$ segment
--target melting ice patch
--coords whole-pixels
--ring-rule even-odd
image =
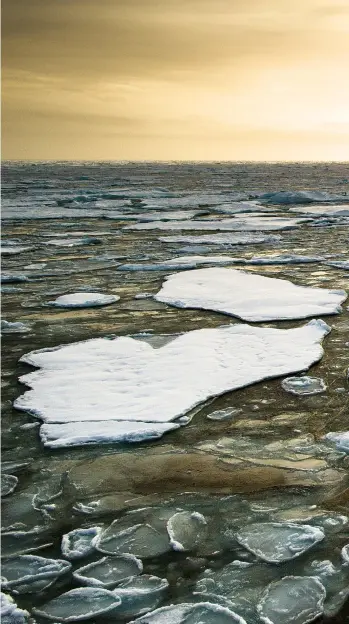
[[[345,291],[305,287],[295,285],[289,281],[266,277],[229,268],[206,268],[170,275],[164,283],[161,290],[154,296],[156,300],[183,308],[197,308],[213,310],[234,316],[251,322],[304,318],[311,316],[327,314],[338,314],[341,310],[340,304],[347,298]]]
[[[79,292],[60,296],[53,301],[47,302],[52,306],[64,308],[76,308],[97,307],[111,304],[116,302],[121,298],[116,295],[108,295],[96,293]]]
[[[302,327],[286,330],[254,327],[235,324],[213,329],[203,329],[187,332],[157,350],[145,342],[128,337],[119,337],[112,340],[94,339],[54,348],[35,351],[23,356],[20,360],[41,369],[21,377],[20,381],[32,388],[15,400],[15,407],[39,417],[46,423],[42,428],[42,439],[50,446],[69,446],[74,435],[83,444],[100,441],[104,437],[113,441],[118,437],[125,439],[125,431],[132,429],[132,439],[137,441],[146,438],[147,429],[162,431],[179,426],[171,422],[211,397],[266,379],[306,369],[323,356],[321,340],[331,330],[323,321],[314,320]]]
[[[236,536],[237,541],[247,549],[261,559],[269,563],[281,563],[298,557],[324,539],[325,535],[323,531],[319,528],[310,526],[290,523],[257,523],[249,525],[238,532]]]

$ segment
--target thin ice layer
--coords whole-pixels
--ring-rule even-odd
[[[339,313],[341,309],[340,305],[347,297],[346,292],[341,290],[332,290],[298,286],[289,281],[266,277],[229,268],[206,268],[170,275],[164,283],[161,289],[155,296],[156,300],[183,308],[199,308],[217,311],[237,317],[247,321],[257,322],[261,321],[305,318],[310,316]]]
[[[330,330],[323,321],[314,320],[304,326],[287,330],[254,327],[235,324],[213,329],[202,329],[185,333],[157,350],[147,343],[128,337],[120,337],[113,340],[95,339],[51,349],[35,351],[23,356],[20,360],[42,369],[21,377],[20,381],[33,388],[15,400],[15,408],[30,412],[48,423],[72,423],[76,421],[140,421],[150,423],[164,423],[174,420],[209,398],[266,379],[306,369],[323,356],[321,341]]]

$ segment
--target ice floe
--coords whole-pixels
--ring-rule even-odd
[[[68,561],[49,559],[43,557],[31,555],[21,555],[19,556],[5,560],[2,564],[1,578],[3,588],[11,591],[17,594],[34,593],[41,591],[52,585],[58,578],[68,573],[71,569],[71,565]]]
[[[131,577],[141,574],[143,570],[143,565],[141,560],[131,554],[121,554],[117,556],[105,557],[97,561],[75,570],[72,575],[77,581],[83,585],[96,586],[102,587],[107,589],[112,588]]]
[[[17,245],[19,246],[1,246],[0,251],[1,255],[13,255],[21,253],[30,251],[34,249],[34,247],[30,246],[21,246]]]
[[[292,523],[255,523],[247,526],[239,531],[236,536],[237,541],[247,549],[261,559],[269,563],[281,563],[298,557],[324,539],[325,535],[320,528]]]
[[[138,616],[148,612],[156,608],[163,600],[168,590],[169,584],[166,578],[161,578],[154,576],[145,574],[140,576],[135,576],[119,584],[115,592],[120,597],[122,602],[116,613],[118,618],[128,618]]]
[[[318,216],[341,217],[349,216],[349,204],[337,205],[330,204],[332,205],[326,205],[318,206],[314,205],[306,206],[300,206],[293,209],[293,212],[305,213],[306,214]]]
[[[310,220],[303,218],[267,217],[246,216],[244,219],[240,218],[235,218],[218,220],[172,221],[163,221],[161,220],[148,223],[139,223],[125,227],[124,230],[151,230],[155,229],[164,230],[195,230],[202,231],[206,230],[215,231],[223,230],[240,231],[268,231],[290,229],[298,227],[301,224]]]
[[[20,322],[9,322],[5,320],[1,320],[1,332],[4,333],[26,333],[30,331],[30,328],[26,325]]]
[[[64,308],[75,308],[98,307],[112,304],[118,301],[120,297],[116,295],[107,295],[99,293],[89,292],[79,292],[60,296],[53,301],[47,302],[52,306]]]
[[[206,532],[207,527],[207,523],[204,516],[197,512],[191,512],[183,511],[175,514],[168,520],[167,529],[169,535],[172,548],[177,551],[187,551],[194,550],[197,543],[202,540]]]
[[[206,268],[170,275],[166,280],[161,289],[155,296],[156,300],[183,308],[199,308],[212,310],[235,316],[247,321],[258,322],[262,321],[304,318],[317,315],[334,314],[341,312],[340,304],[348,297],[345,291],[324,289],[298,286],[289,281],[272,278],[228,268]]]
[[[308,256],[292,254],[279,254],[281,255],[274,254],[276,255],[254,256],[249,259],[241,259],[240,262],[244,264],[259,265],[287,264],[304,264],[309,263],[320,262],[325,259],[321,256]]]
[[[45,241],[45,244],[48,245],[60,247],[74,247],[86,245],[95,245],[102,244],[102,241],[96,237],[83,237],[81,238],[53,238],[55,239]]]
[[[246,621],[236,613],[225,607],[208,602],[200,602],[195,604],[185,603],[167,606],[148,613],[145,616],[138,618],[129,624],[226,624],[246,624]]]
[[[95,548],[104,554],[113,555],[129,553],[140,559],[144,559],[156,557],[169,551],[171,547],[169,538],[165,530],[159,531],[149,524],[139,523],[127,528],[121,528],[119,521],[114,521],[105,531],[95,538],[94,543]]]
[[[17,607],[17,606],[12,597],[0,591],[0,612],[1,620],[2,624],[26,624],[29,616],[28,612]]]
[[[32,388],[15,400],[15,407],[39,417],[47,423],[70,423],[73,429],[76,422],[84,423],[81,435],[90,424],[97,436],[102,422],[113,421],[117,436],[117,421],[139,422],[142,432],[144,424],[167,423],[179,417],[209,398],[268,378],[306,369],[322,357],[321,340],[331,330],[323,321],[315,320],[304,326],[287,330],[254,327],[234,324],[214,329],[200,329],[183,334],[159,349],[155,349],[145,342],[127,337],[112,339],[95,339],[51,349],[35,351],[23,356],[20,360],[42,369],[20,377],[20,381]],[[47,439],[53,440],[46,432]]]
[[[101,527],[91,527],[85,528],[76,529],[62,536],[61,549],[63,556],[70,560],[76,560],[87,556],[93,553],[95,549],[92,543],[93,538],[97,536],[101,531]]]
[[[348,544],[344,546],[343,547],[341,550],[341,557],[343,561],[345,564],[349,564],[349,544]]]
[[[5,497],[14,492],[18,484],[18,478],[15,476],[10,474],[2,473],[1,474],[1,497]]]
[[[349,270],[349,260],[346,260],[342,261],[330,261],[323,263],[325,264],[332,267],[347,270]]]
[[[173,236],[169,236],[159,237],[159,241],[167,243],[187,243],[204,245],[202,244],[243,245],[269,243],[279,242],[281,239],[281,235],[271,235],[248,233],[240,233],[236,234],[232,233],[224,233],[220,234],[189,235]]]
[[[271,584],[267,589],[258,606],[258,612],[261,620],[267,624],[307,624],[318,618],[323,612],[326,593],[325,589],[322,584],[317,578],[302,576],[287,576],[280,580]]]
[[[255,200],[256,201],[242,202],[234,202],[221,204],[212,209],[216,212],[227,214],[254,213],[257,211],[264,213],[269,213],[274,211],[274,209],[269,207],[263,207],[259,202]]]
[[[223,265],[240,262],[239,258],[228,256],[196,256],[180,256],[172,259],[154,263],[152,264],[124,264],[117,267],[117,270],[126,271],[159,271],[173,269],[171,270],[192,269],[203,264]]]
[[[276,204],[301,204],[321,202],[342,201],[346,201],[348,197],[337,195],[333,195],[329,193],[321,191],[281,191],[277,192],[265,193],[258,196],[258,200],[263,203]]]
[[[27,276],[18,272],[16,272],[11,273],[2,273],[1,276],[1,282],[4,283],[16,283],[25,282],[29,281]]]
[[[105,589],[99,588],[85,587],[71,590],[61,595],[47,603],[37,608],[33,609],[34,614],[44,618],[58,622],[62,622],[81,621],[104,615],[110,612],[121,605],[121,600],[117,594]]]
[[[311,377],[307,376],[300,376],[298,377],[294,376],[283,379],[281,383],[283,389],[293,394],[302,396],[322,393],[326,391],[327,387],[324,381],[320,378]]]
[[[335,444],[338,449],[338,450],[343,451],[349,454],[349,431],[344,431],[342,432],[330,432],[325,435],[325,439],[335,443]]]

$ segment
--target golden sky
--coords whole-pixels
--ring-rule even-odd
[[[2,0],[3,49],[2,53],[3,159],[125,160],[349,160],[349,0]]]

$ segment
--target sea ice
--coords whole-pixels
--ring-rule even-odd
[[[342,261],[331,261],[325,262],[326,266],[329,266],[346,270],[349,270],[349,260],[346,260]]]
[[[342,559],[345,564],[349,564],[349,544],[348,544],[344,546],[343,547],[341,551],[341,555]]]
[[[94,436],[100,424],[96,421],[140,421],[144,423],[165,423],[176,419],[209,398],[265,379],[306,369],[322,357],[323,351],[320,342],[331,329],[322,321],[314,320],[304,326],[286,330],[254,327],[236,324],[213,329],[201,329],[185,333],[157,349],[143,341],[126,337],[120,337],[110,340],[100,338],[49,349],[36,350],[21,357],[21,361],[42,368],[19,378],[21,382],[32,388],[17,399],[14,404],[17,409],[27,411],[48,423],[68,423],[94,421]]]
[[[105,615],[121,605],[121,600],[117,595],[108,590],[100,588],[85,587],[71,590],[65,593],[45,604],[37,608],[33,609],[34,614],[44,618],[58,622],[66,622],[87,620],[96,617]]]
[[[236,536],[237,541],[247,549],[261,559],[270,563],[281,563],[298,557],[324,539],[325,535],[321,529],[307,525],[291,523],[255,523],[247,526],[239,531]]]
[[[18,555],[20,556],[5,560],[2,565],[1,578],[3,588],[7,589],[17,594],[34,593],[41,591],[54,583],[57,579],[71,570],[71,565],[68,561],[50,559],[38,556],[30,555]]]
[[[282,239],[280,235],[272,235],[248,233],[224,233],[220,234],[189,235],[173,236],[169,236],[159,237],[159,241],[167,243],[178,243],[203,244],[241,245],[268,243],[278,242]]]
[[[296,395],[301,395],[301,396],[317,394],[322,393],[326,391],[327,387],[324,381],[320,378],[311,377],[307,376],[300,376],[298,377],[294,376],[292,377],[288,377],[281,381],[281,385],[284,390]]]
[[[234,624],[247,624],[244,619],[229,609],[209,602],[200,602],[195,604],[185,603],[163,607],[148,613],[145,616],[138,618],[129,624]]]
[[[268,624],[306,624],[313,621],[323,613],[324,603],[326,592],[321,582],[316,578],[304,576],[286,576],[280,580],[271,584],[267,589],[258,606],[258,612],[262,621]]]
[[[95,237],[83,237],[81,238],[66,238],[60,239],[56,238],[51,240],[45,241],[45,244],[60,247],[74,247],[86,245],[95,245],[103,243],[101,240]]]
[[[340,201],[344,201],[348,198],[338,195],[331,195],[330,193],[319,191],[280,191],[276,192],[266,193],[258,196],[258,200],[263,203],[274,204],[302,204],[320,202]]]
[[[137,422],[109,420],[109,421],[98,420],[96,421],[88,421],[45,424],[40,427],[40,437],[45,447],[53,448],[60,448],[90,444],[133,443],[141,442],[160,438],[165,433],[179,428],[180,424],[172,423]]]
[[[203,268],[170,275],[163,284],[162,288],[155,296],[156,300],[182,308],[198,308],[212,310],[232,315],[247,321],[256,322],[272,320],[280,320],[304,318],[317,315],[334,314],[341,312],[340,304],[347,298],[346,292],[341,290],[332,290],[298,286],[286,280],[277,279],[229,268]]]
[[[107,295],[99,293],[83,292],[79,292],[60,296],[53,301],[48,302],[51,306],[66,308],[76,308],[97,307],[107,305],[109,305],[118,301],[120,297],[116,295]]]
[[[318,206],[314,205],[297,207],[293,209],[293,212],[305,213],[310,215],[321,216],[340,217],[345,216],[349,216],[349,204],[335,205],[326,205]]]
[[[74,578],[83,585],[98,586],[108,589],[114,587],[125,580],[142,573],[143,569],[142,561],[131,554],[121,554],[117,556],[106,557],[75,570],[73,573]]]
[[[140,558],[152,558],[162,555],[170,550],[170,542],[168,536],[165,532],[160,532],[148,524],[136,524],[128,528],[119,530],[118,525],[118,521],[114,521],[104,532],[95,538],[94,543],[96,549],[103,553],[111,555],[129,553]]]
[[[2,246],[0,250],[1,255],[12,255],[30,251],[36,248],[32,247],[24,246]]]
[[[125,227],[124,230],[151,230],[155,229],[164,230],[197,230],[202,231],[206,230],[215,231],[223,230],[240,231],[270,231],[296,228],[301,224],[309,221],[309,219],[299,218],[269,217],[259,217],[247,216],[244,218],[230,218],[219,220],[173,221],[156,221],[148,223],[139,223]]]
[[[206,264],[221,265],[233,263],[240,263],[240,259],[235,257],[225,256],[220,256],[181,256],[168,260],[158,262],[151,264],[126,264],[118,266],[116,270],[129,271],[168,270],[192,269],[202,264]]]
[[[207,523],[203,515],[197,512],[182,511],[175,514],[168,520],[167,529],[169,535],[172,548],[177,551],[186,551],[195,550],[196,545],[205,538],[207,527]]]
[[[29,281],[28,277],[26,275],[18,273],[2,273],[1,276],[1,283],[16,283]]]
[[[325,439],[335,443],[337,449],[346,453],[349,454],[349,431],[345,431],[341,432],[331,432],[327,433],[324,437]]]
[[[20,322],[9,322],[5,320],[1,320],[1,332],[4,333],[26,333],[30,331],[30,328],[24,324]]]
[[[63,556],[70,560],[76,560],[87,556],[96,551],[92,543],[93,538],[101,532],[101,527],[92,527],[84,529],[85,528],[76,529],[62,536],[61,549]]]
[[[291,254],[285,254],[281,255],[259,256],[254,256],[249,259],[241,259],[241,262],[245,264],[258,265],[287,264],[299,264],[308,263],[321,262],[324,258],[320,256],[307,256]]]
[[[1,624],[26,624],[29,613],[26,611],[18,608],[12,597],[0,591],[0,608]]]
[[[140,576],[135,576],[121,583],[115,590],[115,594],[119,596],[122,601],[120,606],[117,610],[116,615],[120,618],[128,618],[138,616],[148,612],[156,608],[163,600],[169,586],[167,579],[145,574]]]
[[[14,492],[18,484],[18,478],[15,476],[10,474],[2,473],[1,474],[1,497],[5,497]]]

